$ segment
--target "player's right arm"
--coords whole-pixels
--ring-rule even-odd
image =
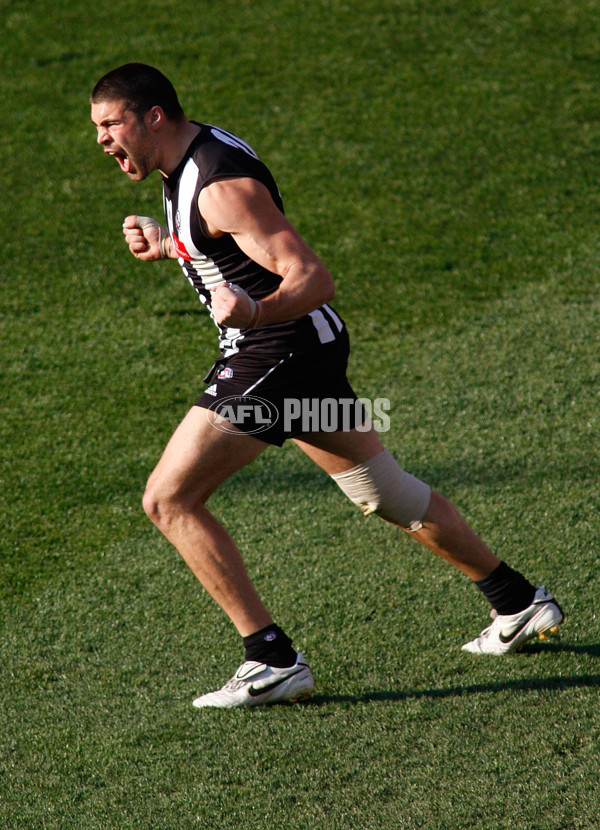
[[[176,258],[167,228],[150,217],[131,215],[126,217],[123,223],[123,232],[131,253],[137,258],[144,261],[153,261],[168,258]]]

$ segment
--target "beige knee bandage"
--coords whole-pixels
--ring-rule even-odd
[[[342,473],[331,476],[346,495],[354,503],[367,515],[375,513],[384,519],[413,532],[422,528],[422,520],[429,506],[431,491],[429,486],[402,469],[388,451],[385,450],[368,461]]]

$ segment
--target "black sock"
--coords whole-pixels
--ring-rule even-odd
[[[501,562],[487,577],[475,581],[475,585],[480,589],[495,610],[501,615],[509,615],[517,613],[528,607],[533,601],[536,589],[524,576],[510,567],[505,562]]]
[[[245,650],[245,660],[261,662],[273,667],[283,668],[294,665],[298,654],[292,647],[292,642],[278,625],[272,624],[242,639]]]

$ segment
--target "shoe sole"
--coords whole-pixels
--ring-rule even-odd
[[[547,603],[556,607],[560,615],[560,619],[551,621],[544,627],[523,639],[514,650],[516,651],[520,651],[525,643],[530,641],[536,639],[542,642],[548,640],[550,636],[558,633],[560,626],[564,623],[565,617],[564,612],[555,599]],[[543,608],[539,610],[543,612]]]
[[[276,700],[269,700],[258,702],[240,702],[225,704],[216,703],[199,705],[194,701],[193,706],[199,709],[221,709],[246,708],[267,707],[285,705],[299,704],[308,702],[312,696],[312,689],[311,691],[301,692],[298,695],[291,698],[284,698]]]
[[[300,704],[308,702],[312,697],[312,691],[302,693],[297,696],[283,700],[279,702],[274,702],[266,705],[296,704]]]
[[[314,690],[314,680],[311,675],[307,684],[305,680],[304,687],[301,686],[299,690],[292,692],[293,696],[289,697],[285,696],[279,699],[276,698],[272,701],[266,701],[266,705],[276,705],[279,703],[289,703],[291,704],[300,702],[304,702],[310,699]]]

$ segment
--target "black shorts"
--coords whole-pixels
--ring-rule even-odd
[[[350,430],[364,423],[367,415],[346,377],[349,348],[347,335],[344,330],[334,343],[327,343],[312,353],[273,357],[263,352],[241,351],[227,359],[223,358],[215,363],[213,377],[207,377],[208,387],[197,401],[196,405],[216,412],[227,420],[222,423],[223,430],[235,433],[238,429],[276,446],[281,446],[286,439],[310,432],[330,432]]]

